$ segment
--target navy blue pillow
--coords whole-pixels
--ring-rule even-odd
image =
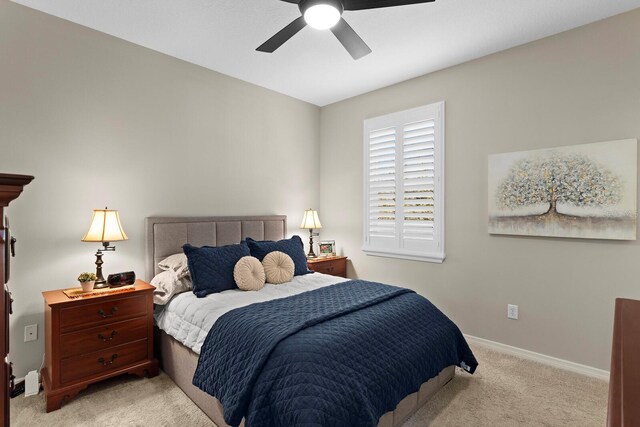
[[[294,263],[294,276],[312,273],[307,267],[307,259],[304,250],[303,242],[299,236],[295,235],[289,239],[285,239],[278,241],[256,241],[250,238],[246,238],[246,242],[248,245],[252,256],[258,258],[261,262],[267,254],[274,251],[280,251],[290,256]]]
[[[237,288],[233,274],[235,265],[240,258],[250,255],[249,247],[244,243],[217,247],[204,246],[202,247],[195,247],[189,244],[182,245],[183,251],[187,257],[188,265],[192,281],[193,293],[199,298],[204,297],[209,294],[216,293]]]

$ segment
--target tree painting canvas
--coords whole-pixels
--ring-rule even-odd
[[[488,182],[489,233],[496,234],[625,240],[636,240],[637,139],[615,141],[562,147],[550,149],[489,155]]]

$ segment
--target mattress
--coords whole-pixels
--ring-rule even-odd
[[[209,295],[204,298],[198,298],[191,292],[187,292],[177,295],[166,306],[157,306],[154,314],[158,327],[179,342],[190,349],[198,355],[210,329],[219,317],[231,310],[252,304],[282,298],[347,281],[347,279],[320,273],[314,273],[294,277],[291,282],[277,285],[267,284],[260,291],[244,291],[236,289]]]

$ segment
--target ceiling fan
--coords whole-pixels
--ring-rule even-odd
[[[293,21],[256,49],[258,51],[272,53],[307,25],[320,30],[330,29],[343,46],[351,55],[356,60],[372,52],[367,45],[341,16],[344,10],[354,11],[432,2],[436,0],[280,0],[290,3],[297,4],[302,15]]]

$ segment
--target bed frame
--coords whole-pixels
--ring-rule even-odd
[[[195,246],[218,246],[237,243],[248,236],[256,240],[278,240],[285,238],[287,230],[286,216],[278,215],[261,216],[199,217],[150,217],[145,219],[146,231],[146,279],[149,280],[160,271],[157,266],[158,262],[170,255],[182,252],[182,245],[189,243]],[[192,379],[197,365],[198,355],[162,331],[158,330],[157,347],[160,353],[155,355],[160,359],[162,368],[169,376],[210,419],[219,427],[228,427],[224,421],[222,404],[216,399],[192,385]],[[455,376],[455,366],[449,366],[441,371],[439,375],[422,384],[420,390],[407,396],[393,410],[380,417],[378,427],[397,427],[403,423]]]

